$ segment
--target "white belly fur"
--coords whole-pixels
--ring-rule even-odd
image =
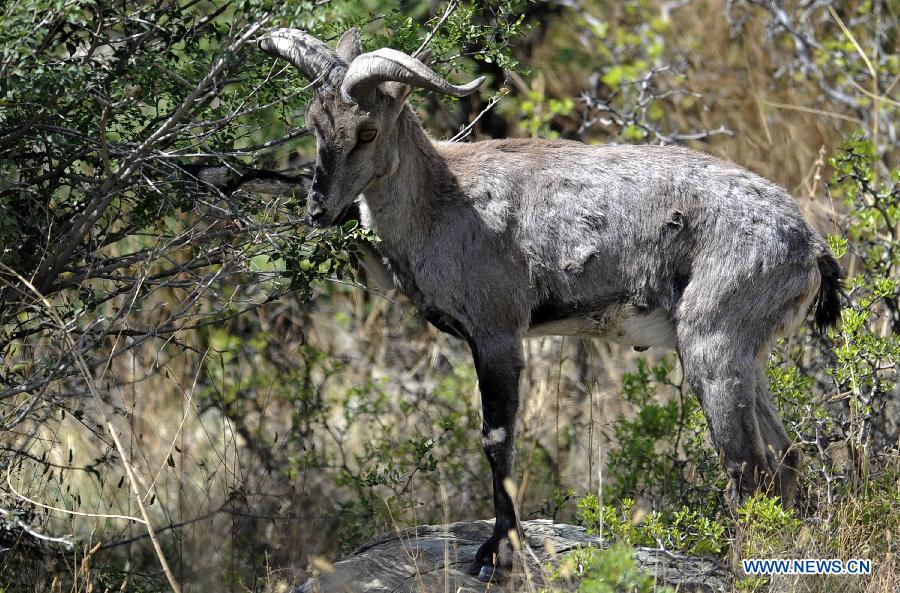
[[[662,309],[655,309],[648,312],[637,312],[632,305],[615,305],[598,312],[539,324],[529,328],[525,337],[535,337],[556,335],[599,338],[605,340],[638,347],[662,346],[670,348],[675,348],[675,336],[674,327],[669,316]]]

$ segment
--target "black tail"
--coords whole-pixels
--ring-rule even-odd
[[[839,264],[826,249],[818,258],[817,262],[821,277],[821,281],[816,304],[814,317],[816,326],[822,331],[839,321],[841,308],[840,295],[842,291],[842,282],[844,278],[844,273]]]

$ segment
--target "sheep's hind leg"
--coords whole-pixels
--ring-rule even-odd
[[[763,441],[766,445],[766,452],[769,464],[774,472],[773,493],[779,496],[783,506],[787,507],[792,504],[796,493],[799,474],[802,462],[802,455],[798,448],[793,446],[777,411],[774,406],[768,387],[768,381],[762,363],[765,357],[759,356],[756,365],[756,414]]]
[[[711,440],[732,481],[733,501],[737,503],[760,487],[773,472],[770,462],[773,456],[767,455],[768,447],[758,419],[757,392],[757,372],[754,348],[739,349],[742,340],[724,332],[709,332],[707,327],[702,335],[682,325],[679,329],[679,351],[686,378],[699,399],[708,424]],[[766,424],[764,428],[770,431],[772,427]]]
[[[475,575],[482,581],[498,580],[503,577],[502,571],[512,566],[512,547],[509,535],[512,530],[520,531],[512,495],[508,488],[513,473],[515,427],[519,397],[519,377],[522,366],[521,342],[514,335],[500,339],[493,335],[489,340],[471,340],[482,401],[483,415],[482,439],[484,451],[490,464],[493,480],[493,495],[496,517],[492,535],[478,550],[474,560],[469,567],[469,573]]]
[[[734,501],[738,502],[760,488],[767,493],[781,495],[783,505],[790,503],[796,488],[800,454],[794,449],[770,398],[764,367],[774,337],[790,329],[802,318],[818,285],[818,276],[799,249],[788,259],[782,253],[762,254],[757,257],[695,262],[696,271],[685,289],[675,314],[677,344],[686,378],[698,396],[709,426],[711,439],[733,483]],[[728,242],[727,248],[736,253],[737,246]],[[773,265],[776,258],[781,258],[781,264]]]

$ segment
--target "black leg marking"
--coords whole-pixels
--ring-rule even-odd
[[[491,468],[493,479],[493,496],[496,518],[493,534],[479,549],[468,571],[483,581],[496,580],[502,577],[501,570],[512,565],[512,547],[508,536],[511,530],[520,531],[513,499],[506,486],[513,474],[515,428],[519,398],[518,390],[520,372],[523,364],[521,344],[518,338],[511,334],[507,336],[492,336],[482,340],[474,339],[471,343],[478,377],[483,409],[483,424],[482,431],[483,447]]]

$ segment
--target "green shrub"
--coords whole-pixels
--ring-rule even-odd
[[[623,544],[662,548],[694,555],[709,555],[721,553],[728,545],[726,534],[727,529],[723,521],[706,517],[701,512],[684,507],[665,515],[658,511],[642,512],[634,507],[634,500],[622,499],[617,506],[600,504],[598,498],[591,493],[578,502],[578,521],[587,528],[588,533],[599,535],[607,540],[614,540]]]
[[[578,593],[675,593],[670,587],[660,585],[653,576],[639,569],[634,562],[632,549],[627,545],[617,544],[602,550],[592,547],[580,548],[566,555],[551,575],[551,581],[556,582],[578,581]],[[545,593],[556,593],[563,590],[552,586]]]

